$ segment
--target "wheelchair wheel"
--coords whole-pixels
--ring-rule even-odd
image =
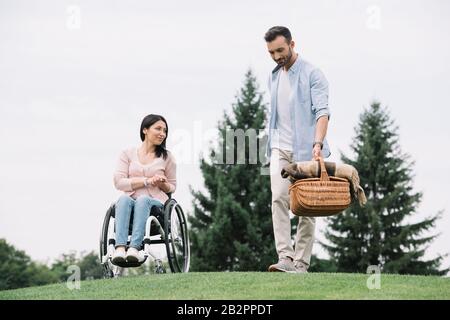
[[[100,236],[100,251],[99,249],[100,260],[102,263],[102,258],[107,254],[107,250],[108,242],[107,244],[108,238],[108,233],[110,221],[114,210],[114,206],[112,204],[108,209],[105,217],[103,222],[101,235]]]
[[[112,204],[108,209],[105,217],[103,222],[101,235],[100,236],[100,247],[99,254],[100,262],[103,268],[103,274],[104,278],[110,278],[114,277],[114,273],[108,262],[103,261],[104,257],[107,255],[108,239],[108,234],[109,226],[111,219],[111,217],[114,213],[114,207]]]
[[[100,247],[99,254],[100,262],[103,268],[103,274],[104,278],[112,278],[120,276],[124,269],[114,265],[108,260],[104,260],[108,257],[108,247],[110,244],[114,245],[115,241],[110,237],[110,233],[114,231],[113,222],[111,218],[115,216],[115,206],[113,203],[108,209],[102,225],[102,231],[100,237]]]
[[[187,221],[181,207],[174,199],[170,199],[164,210],[164,225],[165,241],[169,265],[172,272],[177,273],[189,271],[190,259],[190,252],[188,232],[187,225]]]

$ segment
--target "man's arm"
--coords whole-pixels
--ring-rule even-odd
[[[325,116],[322,116],[317,120],[315,132],[315,136],[313,148],[313,160],[317,160],[317,158],[322,156],[321,151],[323,144],[315,143],[318,142],[323,143],[324,140],[327,132],[328,124],[329,120],[327,115],[323,115]]]
[[[330,111],[328,107],[328,82],[323,74],[319,69],[315,69],[310,76],[311,86],[312,110],[315,115],[316,119],[316,124],[313,149],[312,154],[314,160],[322,156],[321,150],[323,146],[323,142],[325,138],[327,131],[328,124],[330,116]]]

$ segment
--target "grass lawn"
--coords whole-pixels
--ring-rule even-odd
[[[367,280],[370,275],[363,274],[321,273],[296,274],[259,272],[216,272],[208,273],[167,274],[159,275],[121,277],[117,279],[108,279],[84,281],[80,283],[80,289],[69,290],[65,283],[28,288],[0,291],[0,300],[9,299],[163,299],[167,300],[196,299],[217,299],[221,300],[242,299],[349,299],[450,299],[450,278],[430,276],[413,276],[381,274],[380,289],[368,289]]]

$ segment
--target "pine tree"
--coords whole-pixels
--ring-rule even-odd
[[[259,155],[264,154],[265,144],[260,137],[266,122],[266,107],[254,76],[250,70],[246,73],[244,84],[237,96],[232,109],[232,116],[227,115],[224,111],[224,119],[218,123],[219,140],[225,142],[211,148],[209,156],[217,161],[209,161],[203,157],[200,167],[202,172],[207,193],[191,190],[194,197],[194,212],[189,216],[192,260],[192,269],[202,271],[229,271],[264,270],[276,259],[271,216],[271,202],[270,179],[268,175],[261,173],[262,164],[266,161],[260,157],[254,160],[254,154]],[[227,130],[240,130],[247,132],[255,130],[260,144],[249,146],[250,138],[245,137],[245,148],[239,148],[238,139],[227,139]],[[233,155],[233,161],[227,161],[226,153]],[[217,159],[223,160],[222,165]]]
[[[357,169],[368,200],[366,206],[361,207],[357,204],[352,205],[343,213],[329,219],[329,226],[325,233],[325,237],[332,244],[322,244],[336,263],[339,271],[348,272],[366,272],[368,265],[378,265],[384,272],[406,274],[428,274],[441,275],[449,270],[439,270],[443,255],[428,261],[422,259],[428,245],[438,235],[424,236],[423,233],[431,231],[442,212],[440,212],[418,222],[406,221],[415,215],[423,193],[413,191],[413,182],[412,169],[414,162],[410,161],[410,156],[401,152],[399,145],[398,128],[391,119],[387,109],[381,108],[379,102],[374,102],[369,109],[362,113],[351,148],[357,158],[353,160],[342,154],[341,159],[344,163],[352,165]]]

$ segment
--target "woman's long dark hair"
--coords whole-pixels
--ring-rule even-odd
[[[167,129],[165,138],[161,144],[156,146],[155,153],[157,157],[161,157],[162,154],[164,160],[166,160],[168,154],[166,148],[166,142],[168,135],[168,126],[167,122],[164,117],[160,116],[161,115],[150,114],[145,117],[142,121],[140,129],[140,135],[141,141],[145,141],[145,136],[143,132],[143,128],[148,129],[155,123],[160,120],[164,122],[166,126]]]

